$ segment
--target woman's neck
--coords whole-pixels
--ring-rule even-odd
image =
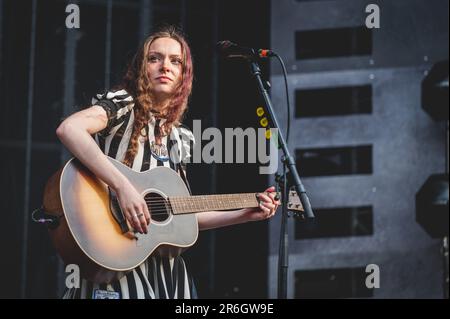
[[[157,113],[163,116],[165,115],[170,103],[170,99],[155,99],[155,100],[152,106],[152,110],[156,113]]]
[[[159,97],[154,97],[153,102],[152,108],[153,110],[162,114],[166,113],[166,111],[169,106],[170,102],[170,98],[166,96],[163,96]]]

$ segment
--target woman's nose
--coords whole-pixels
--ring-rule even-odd
[[[165,59],[162,64],[161,67],[161,71],[167,72],[170,71],[170,61],[169,61],[166,59]]]

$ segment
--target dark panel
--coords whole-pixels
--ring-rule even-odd
[[[295,219],[295,239],[320,238],[356,236],[365,236],[373,234],[373,211],[372,206],[363,206],[359,207],[332,208],[322,209],[314,209],[315,219],[306,223],[301,221],[300,219]]]
[[[447,172],[446,174],[432,174],[420,188],[416,195],[416,220],[427,232],[432,238],[442,238],[449,235],[449,176]]]
[[[61,119],[63,107],[63,88],[64,68],[65,38],[66,30],[65,23],[66,13],[64,15],[66,3],[60,2],[38,1],[36,33],[35,81],[33,107],[33,124],[32,137],[33,141],[46,142],[58,142],[55,131]]]
[[[365,146],[340,147],[322,148],[300,149],[296,150],[296,160],[297,166],[301,175],[306,177],[315,176],[347,175],[360,174],[372,174],[372,145]]]
[[[3,212],[2,221],[3,225],[5,226],[0,234],[0,248],[3,254],[0,264],[0,272],[4,274],[0,288],[0,298],[20,298],[20,273],[23,226],[25,163],[25,152],[19,148],[5,148],[1,147],[0,152],[3,156],[0,156],[0,187],[2,194],[2,200],[0,202],[0,211]]]
[[[170,1],[160,0],[153,1],[153,6],[158,10],[153,13],[153,22],[155,27],[159,27],[167,24],[180,25],[181,19],[180,12],[181,0]]]
[[[359,86],[354,86],[334,87],[310,89],[304,89],[296,90],[295,97],[296,117],[308,117],[331,116],[358,114],[370,114],[372,111],[372,85],[361,85]]]
[[[137,6],[121,7],[113,6],[112,15],[112,32],[111,55],[111,64],[110,66],[111,76],[110,80],[111,86],[118,84],[122,78],[128,64],[137,50],[139,45],[144,39],[138,39],[139,21],[139,11]]]
[[[373,289],[366,288],[365,281],[368,274],[365,272],[365,268],[361,267],[362,268],[348,268],[326,269],[313,270],[295,271],[295,287],[294,298],[365,298],[373,296]]]
[[[297,31],[295,34],[295,42],[296,60],[336,57],[372,55],[372,31],[363,25],[359,27],[346,28],[326,29],[317,30]]]
[[[449,118],[449,63],[447,59],[434,64],[428,74],[422,82],[422,107],[435,121],[445,120]]]
[[[75,83],[75,100],[76,106],[80,109],[90,105],[91,99],[94,94],[105,90],[105,48],[106,26],[106,16],[107,10],[105,1],[104,5],[88,3],[83,4],[80,22],[81,27],[77,31],[78,40],[77,44],[75,74],[76,72]]]
[[[28,95],[29,64],[29,60],[31,13],[31,2],[26,4],[16,1],[3,1],[2,6],[3,15],[1,20],[2,26],[2,43],[1,64],[0,103],[1,107],[0,126],[0,140],[9,139],[23,140],[26,135]]]

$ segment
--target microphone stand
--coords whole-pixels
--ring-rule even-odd
[[[289,216],[289,212],[287,209],[287,191],[288,193],[286,170],[286,166],[283,162],[283,175],[276,174],[276,181],[279,188],[281,188],[282,198],[282,213],[281,217],[280,238],[279,245],[278,268],[278,299],[287,299],[287,277],[289,264],[288,251],[289,244],[288,243],[288,235],[287,220]]]
[[[277,181],[282,189],[282,220],[280,234],[280,244],[278,268],[278,298],[283,299],[287,299],[287,281],[288,259],[288,239],[287,218],[289,213],[287,208],[288,192],[291,186],[294,186],[296,191],[299,196],[307,218],[315,218],[304,187],[301,181],[293,158],[290,154],[287,144],[279,127],[278,121],[275,115],[271,101],[266,89],[261,78],[261,71],[257,62],[253,59],[249,59],[252,74],[256,80],[260,93],[264,100],[266,110],[273,124],[274,128],[278,129],[278,143],[283,152],[282,160],[283,166],[283,178],[277,177]],[[290,184],[291,180],[293,185],[288,185]]]

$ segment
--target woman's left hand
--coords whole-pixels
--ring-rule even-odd
[[[267,188],[263,193],[257,193],[257,197],[259,201],[259,207],[244,209],[244,213],[247,221],[255,221],[267,219],[272,217],[276,213],[277,209],[280,204],[280,201],[275,199],[276,194],[274,186]]]

